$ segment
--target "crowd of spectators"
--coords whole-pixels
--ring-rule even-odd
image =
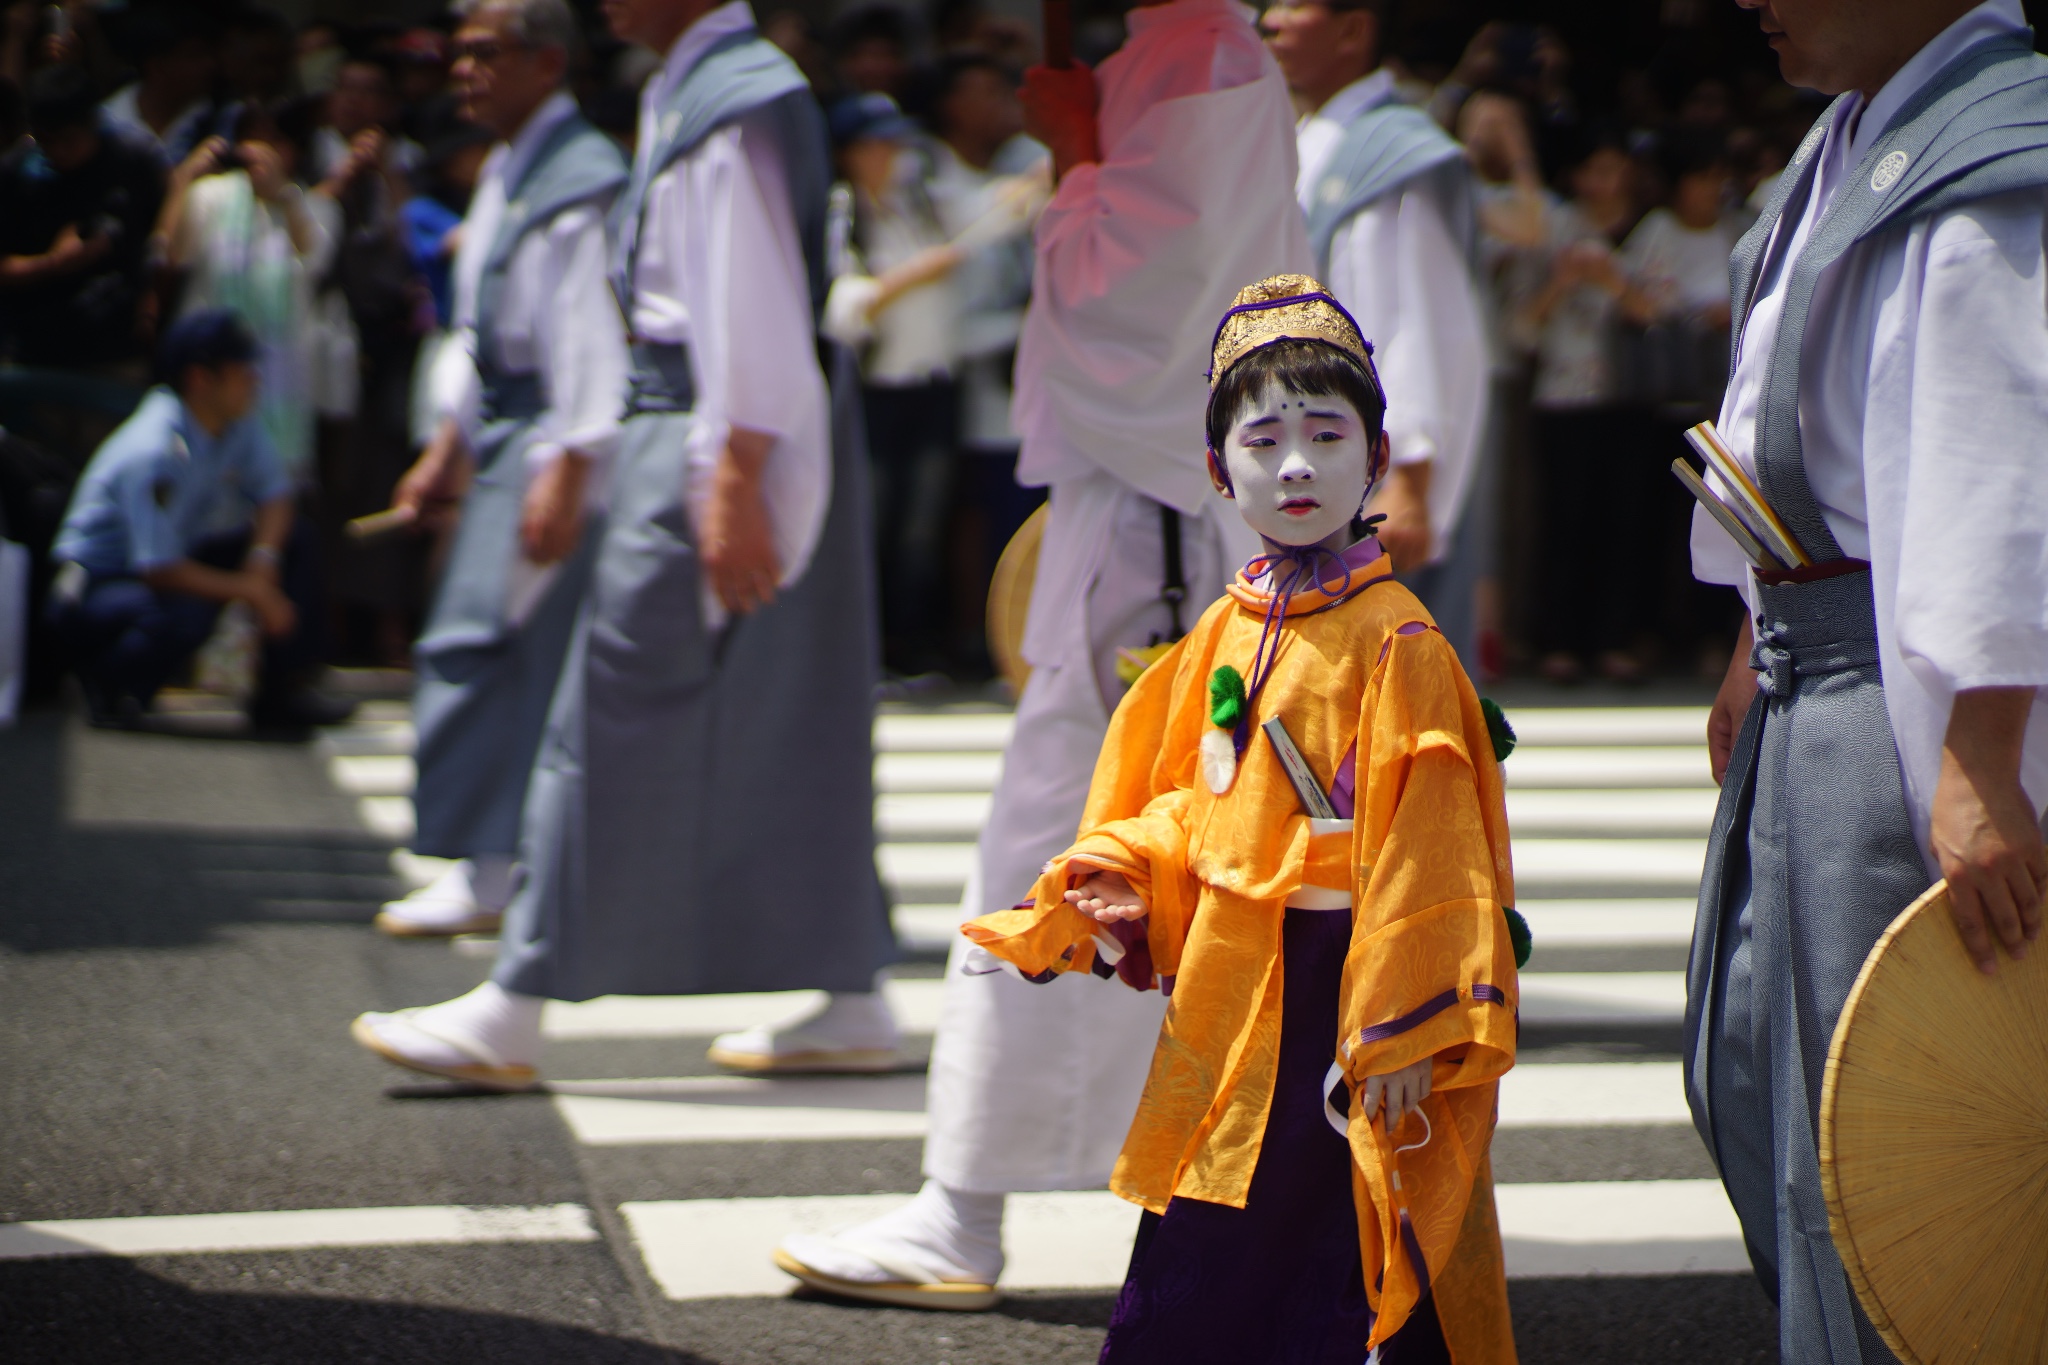
[[[17,2],[0,12],[0,420],[12,450],[0,486],[8,537],[33,542],[49,511],[23,488],[82,461],[146,390],[155,336],[179,316],[219,306],[241,313],[260,346],[260,422],[297,480],[303,511],[320,533],[336,661],[402,665],[425,603],[434,547],[423,537],[350,542],[345,520],[383,508],[426,435],[418,391],[448,322],[453,235],[491,139],[461,118],[448,91],[450,21],[294,24],[263,8],[142,0],[121,7]],[[1686,499],[1666,471],[1683,427],[1716,409],[1727,350],[1726,255],[1818,108],[1766,75],[1671,59],[1697,6],[1665,4],[1671,33],[1654,55],[1589,91],[1561,34],[1537,25],[1436,18],[1393,47],[1401,88],[1465,142],[1477,176],[1480,259],[1493,309],[1496,430],[1482,522],[1497,569],[1481,586],[1487,670],[1532,669],[1558,682],[1692,670],[1727,631],[1729,604],[1693,588],[1684,565]],[[762,27],[810,76],[826,109],[838,170],[826,332],[858,350],[870,442],[886,665],[898,676],[987,677],[981,606],[997,555],[1038,497],[1015,486],[1009,374],[1030,286],[1029,221],[1050,190],[1043,150],[1024,136],[1016,82],[1037,51],[1033,28],[973,0],[938,0],[928,9],[865,2],[826,24],[763,3]],[[581,6],[590,40],[575,88],[592,121],[628,145],[653,54],[609,40],[595,6]],[[1115,9],[1080,6],[1076,48],[1097,59],[1121,41]]]

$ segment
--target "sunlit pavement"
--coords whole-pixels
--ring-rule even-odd
[[[1008,1224],[1008,1303],[982,1317],[857,1308],[794,1295],[765,1253],[787,1230],[840,1226],[914,1191],[941,958],[1010,721],[994,704],[888,710],[877,723],[880,860],[908,957],[889,990],[912,1036],[912,1066],[898,1076],[772,1081],[716,1076],[702,1054],[710,1034],[791,1013],[801,995],[606,1000],[549,1008],[546,1095],[484,1097],[405,1077],[359,1052],[345,1034],[354,1013],[445,999],[482,979],[493,944],[388,941],[367,928],[376,905],[434,868],[396,851],[410,834],[411,732],[403,701],[373,700],[354,723],[302,744],[94,732],[47,713],[0,737],[0,1094],[0,1335],[9,1361],[1093,1361],[1136,1213],[1100,1191],[1019,1198]],[[1531,1363],[1772,1360],[1770,1309],[1746,1269],[1732,1215],[1686,1117],[1676,1066],[1685,950],[1712,797],[1698,699],[1506,690],[1523,743],[1507,767],[1520,895],[1539,945],[1523,982],[1523,1062],[1504,1088],[1494,1159],[1522,1356]]]

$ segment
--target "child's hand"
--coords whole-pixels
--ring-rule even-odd
[[[1424,1058],[1410,1066],[1389,1074],[1369,1076],[1366,1081],[1363,1108],[1369,1122],[1376,1109],[1384,1107],[1384,1127],[1389,1136],[1396,1132],[1407,1113],[1419,1107],[1421,1100],[1430,1093],[1433,1058]]]
[[[1145,915],[1146,908],[1125,877],[1120,873],[1105,870],[1093,872],[1081,886],[1067,891],[1064,896],[1068,903],[1102,923],[1136,919]]]

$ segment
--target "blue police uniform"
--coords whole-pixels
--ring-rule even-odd
[[[142,707],[201,646],[213,630],[224,603],[152,588],[144,575],[183,560],[235,570],[246,553],[257,507],[291,493],[292,482],[258,421],[248,417],[211,436],[196,422],[175,393],[162,387],[150,391],[136,411],[96,450],[74,493],[52,552],[56,561],[78,565],[51,605],[53,620],[70,644],[97,716],[120,699],[131,698]],[[302,626],[284,641],[266,641],[263,675],[266,688],[281,684],[310,662],[311,567],[296,529],[281,566],[281,587],[301,610]]]

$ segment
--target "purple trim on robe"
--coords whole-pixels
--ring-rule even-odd
[[[1406,1014],[1387,1022],[1367,1027],[1360,1032],[1357,1042],[1361,1045],[1373,1043],[1393,1037],[1417,1027],[1457,1003],[1461,993],[1455,987],[1433,998]]]
[[[1385,554],[1376,537],[1368,536],[1332,557],[1346,569],[1356,570],[1368,567]],[[1251,582],[1254,587],[1271,580],[1272,574],[1270,566]],[[1249,562],[1254,563],[1270,557],[1268,553],[1263,553]]]
[[[1119,920],[1103,926],[1125,951],[1125,955],[1114,965],[1115,974],[1127,985],[1141,993],[1154,988],[1155,977],[1145,919]]]
[[[1458,1002],[1461,992],[1454,988],[1433,998],[1406,1014],[1388,1022],[1367,1027],[1360,1032],[1356,1044],[1361,1045],[1382,1041],[1417,1027]],[[1477,983],[1470,989],[1473,1000],[1484,1000],[1504,1007],[1509,1003],[1503,989],[1488,983]]]
[[[1396,628],[1393,635],[1412,636],[1437,629],[1427,622],[1418,621],[1409,621]],[[1391,648],[1392,640],[1391,635],[1384,643],[1376,661],[1375,667],[1384,662]]]
[[[1353,819],[1355,814],[1355,794],[1357,775],[1357,744],[1355,738],[1348,751],[1340,761],[1335,779],[1330,787],[1328,795],[1338,819]]]
[[[1420,1285],[1420,1298],[1427,1299],[1431,1292],[1431,1281],[1425,1257],[1407,1210],[1403,1208],[1399,1214],[1400,1236]]]

